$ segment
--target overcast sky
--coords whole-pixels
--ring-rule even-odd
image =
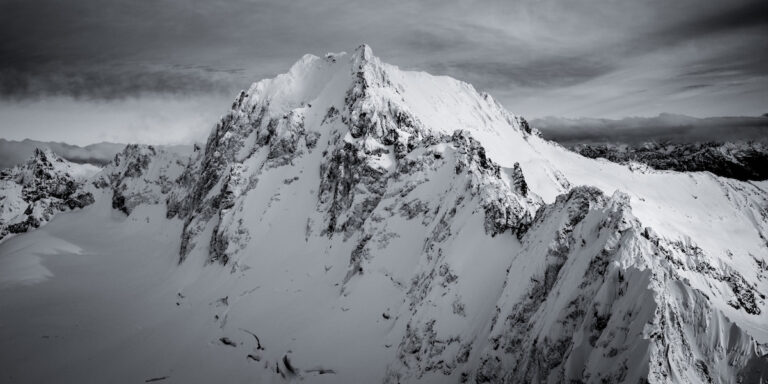
[[[180,143],[203,139],[218,117],[225,112],[236,92],[254,81],[284,72],[303,54],[350,51],[365,41],[382,60],[406,68],[450,75],[491,93],[513,112],[531,118],[547,116],[612,118],[647,116],[670,112],[702,117],[721,115],[760,115],[768,111],[768,0],[643,0],[369,1],[347,0],[314,1],[196,0],[0,0],[0,137],[11,139],[29,138],[85,144],[101,141]]]

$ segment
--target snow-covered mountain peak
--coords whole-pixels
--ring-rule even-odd
[[[33,155],[25,164],[9,169],[0,170],[0,240],[4,239],[8,234],[21,233],[44,224],[59,212],[86,206],[94,202],[93,195],[84,189],[85,180],[99,169],[90,165],[74,164],[59,157],[47,148],[36,148]]]
[[[343,296],[363,297],[383,279],[392,283],[391,309],[405,295],[396,333],[401,338],[396,361],[388,366],[388,380],[416,380],[437,371],[453,376],[461,366],[468,377],[524,381],[543,376],[555,381],[604,377],[668,377],[693,364],[687,356],[694,353],[707,364],[722,364],[729,359],[708,352],[717,345],[677,348],[675,340],[692,343],[692,333],[707,339],[721,330],[704,327],[666,333],[646,344],[645,323],[662,324],[670,320],[649,307],[635,318],[637,300],[658,305],[682,317],[680,295],[669,298],[664,279],[684,280],[685,289],[704,292],[695,305],[736,324],[745,355],[726,375],[736,376],[758,356],[768,334],[760,325],[766,317],[765,300],[756,293],[765,288],[764,272],[754,272],[754,255],[765,257],[766,220],[753,221],[751,217],[768,217],[765,194],[757,188],[701,174],[661,173],[585,159],[537,136],[525,120],[510,113],[488,95],[452,78],[402,70],[379,60],[366,45],[349,55],[305,56],[285,74],[255,84],[236,99],[231,110],[214,129],[204,150],[180,178],[185,186],[169,196],[169,216],[184,218],[180,260],[201,259],[231,266],[233,273],[266,260],[256,257],[279,249],[285,254],[335,255],[323,268],[332,268]],[[569,367],[587,363],[568,348],[577,347],[591,359],[612,353],[616,364],[638,354],[649,357],[636,369],[592,364],[586,372]],[[677,362],[658,369],[659,351],[674,347]],[[467,261],[474,251],[499,260],[473,265]],[[632,294],[616,298],[606,292],[620,284]],[[496,302],[484,300],[478,292],[504,292]],[[470,310],[473,318],[495,319],[483,326],[468,321]],[[623,332],[626,343],[608,341],[611,335]],[[634,318],[629,324],[608,322],[621,316]],[[513,354],[523,344],[529,361]],[[533,339],[527,332],[532,326],[540,330]],[[737,245],[725,240],[732,235],[741,238]],[[490,290],[476,288],[481,280]],[[544,365],[543,356],[556,356]],[[701,262],[704,253],[714,261]],[[557,359],[572,359],[558,366]]]
[[[60,162],[60,158],[56,155],[48,148],[45,147],[41,148],[35,148],[33,157],[30,160],[30,162],[37,163],[51,164],[51,161]]]
[[[26,184],[40,178],[46,178],[50,179],[58,176],[71,177],[75,179],[82,180],[91,176],[98,172],[98,167],[88,164],[75,164],[64,159],[55,154],[50,148],[44,147],[40,148],[35,148],[33,155],[25,164],[16,167],[19,176],[23,178],[20,182]]]
[[[51,179],[62,173],[66,173],[69,163],[57,156],[49,148],[35,148],[33,156],[23,165],[15,168],[19,170],[18,175],[22,178],[18,181],[24,185],[28,185],[38,179]]]
[[[358,79],[364,79],[369,82],[377,82],[377,79],[386,79],[387,66],[392,70],[398,71],[397,67],[387,65],[383,63],[378,57],[374,55],[372,50],[367,44],[363,44],[356,48],[350,58],[351,69],[352,75]]]
[[[233,104],[233,111],[245,114],[259,114],[263,109],[269,118],[278,118],[287,114],[302,115],[310,114],[328,116],[340,113],[349,127],[351,135],[356,138],[365,134],[380,138],[390,135],[393,129],[412,137],[415,129],[420,137],[435,134],[451,135],[457,129],[471,130],[484,145],[492,144],[500,137],[509,136],[510,131],[530,133],[524,120],[507,112],[487,94],[478,92],[471,85],[443,76],[434,76],[421,72],[404,71],[395,66],[382,62],[367,45],[363,44],[351,53],[328,54],[323,58],[312,55],[305,55],[293,65],[287,73],[257,82],[240,94]],[[362,125],[370,125],[370,130],[362,132]],[[404,122],[413,125],[403,129]]]
[[[307,54],[290,68],[288,73],[256,83],[238,96],[229,112],[212,131],[205,149],[187,170],[183,179],[187,184],[171,195],[169,215],[187,218],[182,253],[183,258],[194,246],[193,240],[213,216],[229,215],[228,210],[253,188],[268,170],[279,168],[279,173],[293,173],[292,169],[316,174],[312,167],[320,164],[320,185],[316,210],[330,215],[320,227],[324,233],[344,232],[347,238],[363,224],[365,218],[353,216],[370,214],[371,202],[382,198],[389,183],[413,169],[412,162],[424,156],[439,157],[443,161],[455,161],[456,175],[463,169],[478,173],[477,185],[500,183],[483,198],[511,202],[515,207],[490,207],[498,203],[484,202],[491,223],[485,227],[491,233],[498,233],[510,228],[521,228],[541,203],[535,193],[528,193],[523,173],[516,161],[510,161],[504,171],[489,157],[483,139],[499,152],[500,148],[493,140],[506,134],[524,142],[527,133],[519,128],[519,122],[488,97],[477,93],[471,86],[446,77],[435,77],[424,73],[403,71],[380,61],[368,46],[362,45],[351,54],[329,54],[323,59]],[[229,260],[223,244],[210,247],[213,259]],[[368,201],[355,201],[360,188],[371,195]],[[456,151],[456,157],[445,152]]]

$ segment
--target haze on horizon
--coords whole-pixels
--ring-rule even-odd
[[[103,141],[177,144],[203,139],[239,90],[260,79],[285,72],[302,54],[350,51],[365,41],[382,60],[404,68],[451,75],[491,94],[513,112],[531,119],[543,116],[613,118],[656,115],[666,112],[702,117],[727,115],[759,116],[768,111],[768,3],[758,0],[676,1],[588,0],[566,3],[553,0],[482,1],[362,2],[344,0],[287,2],[243,0],[221,2],[168,0],[164,1],[92,0],[65,2],[54,0],[0,0],[0,137],[88,144]]]

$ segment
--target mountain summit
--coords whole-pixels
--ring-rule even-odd
[[[67,216],[83,230],[114,241],[79,241],[66,222],[54,220],[40,230],[8,239],[0,247],[10,257],[24,257],[18,245],[48,236],[64,237],[93,256],[90,262],[114,267],[128,282],[116,290],[138,302],[125,307],[93,301],[116,325],[128,317],[132,322],[98,329],[117,333],[94,343],[93,350],[111,350],[116,356],[98,360],[92,378],[106,379],[115,372],[149,380],[171,377],[181,382],[241,381],[380,382],[757,382],[768,379],[768,306],[768,197],[766,185],[721,178],[708,173],[669,172],[588,159],[541,138],[524,119],[509,113],[489,95],[455,79],[402,70],[380,61],[365,44],[351,54],[305,55],[285,74],[255,83],[239,94],[202,147],[187,159],[143,146],[130,146],[86,186],[96,202]],[[37,379],[61,377],[58,371],[30,373]],[[5,367],[19,360],[22,356],[0,358]]]

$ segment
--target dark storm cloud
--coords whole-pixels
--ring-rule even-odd
[[[488,61],[484,62],[479,60],[448,63],[442,63],[431,66],[428,70],[440,73],[445,73],[458,78],[463,79],[484,89],[507,87],[557,88],[578,84],[611,72],[615,68],[613,64],[605,61],[597,60],[587,57],[560,57],[554,56],[521,63]]]
[[[651,118],[626,118],[617,120],[588,118],[571,119],[551,117],[532,120],[531,124],[542,132],[544,137],[567,145],[582,143],[614,143],[637,144],[648,142],[669,142],[682,143],[716,141],[759,141],[768,142],[768,117],[732,117],[696,118],[688,116],[669,114],[662,114]]]
[[[708,12],[700,16],[695,17],[690,20],[661,31],[658,36],[676,40],[697,39],[710,35],[719,33],[730,32],[752,28],[768,28],[768,2],[762,1],[755,1],[753,2],[734,2],[732,7],[712,12]]]
[[[220,70],[208,67],[173,66],[161,67],[114,65],[108,65],[97,67],[63,68],[59,69],[34,71],[18,69],[6,69],[0,73],[0,94],[7,98],[20,99],[38,97],[42,95],[51,96],[63,95],[77,98],[98,99],[108,100],[127,97],[139,97],[146,94],[166,93],[171,94],[216,93],[230,92],[246,81],[238,76],[243,70]]]
[[[768,33],[764,42],[752,46],[748,44],[725,48],[721,51],[721,55],[716,56],[700,60],[690,68],[685,68],[681,70],[680,76],[687,80],[692,80],[705,78],[722,80],[725,79],[751,80],[753,76],[759,76],[768,75],[768,66],[765,65],[768,58]],[[740,52],[748,52],[754,50],[753,54],[745,55]]]
[[[33,97],[39,95],[65,95],[90,98],[113,98],[155,93],[205,93],[231,91],[248,84],[243,69],[233,69],[219,42],[230,38],[239,40],[237,28],[244,26],[225,23],[228,18],[238,19],[232,12],[251,12],[256,4],[247,1],[232,3],[232,7],[212,5],[200,1],[188,2],[173,0],[158,1],[92,0],[69,2],[54,0],[39,0],[27,1],[7,0],[0,5],[0,96],[15,98]],[[268,75],[272,72],[260,72],[257,67],[251,74]],[[271,5],[265,4],[260,9],[268,9]]]

